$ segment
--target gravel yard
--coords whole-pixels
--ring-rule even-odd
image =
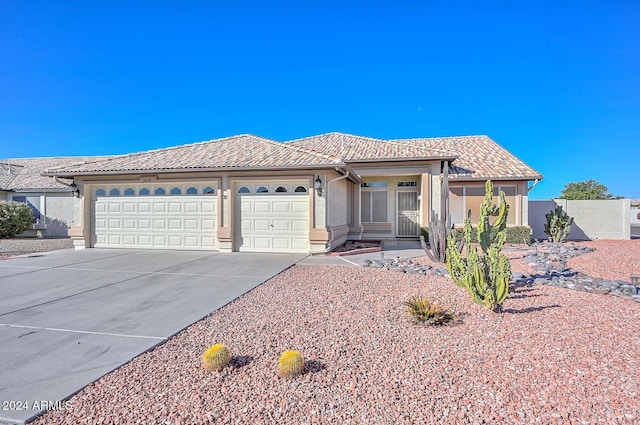
[[[13,239],[0,239],[0,260],[4,260],[18,255],[22,255],[31,253],[42,252],[72,248],[73,246],[73,241],[68,238],[54,238],[48,239],[42,238],[15,238]]]
[[[620,298],[537,285],[516,287],[504,304],[505,312],[500,316],[472,303],[464,290],[457,287],[446,277],[409,275],[386,270],[343,266],[295,266],[183,331],[163,345],[111,373],[72,397],[70,411],[53,411],[36,420],[35,424],[122,423],[267,423],[271,424],[316,423],[390,424],[493,423],[640,423],[640,303]],[[414,295],[434,297],[463,314],[463,324],[445,327],[419,327],[410,325],[401,302]],[[305,375],[290,381],[277,377],[278,354],[288,349],[299,349],[308,361]],[[201,356],[207,347],[222,341],[233,351],[232,366],[219,373],[207,373],[201,368]],[[595,242],[590,272],[598,271],[596,263],[626,279],[630,269],[616,266],[617,258],[608,251],[615,244]],[[640,259],[640,241],[625,247]]]

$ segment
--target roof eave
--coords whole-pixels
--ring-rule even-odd
[[[218,167],[196,168],[157,169],[143,170],[129,169],[131,170],[116,170],[94,171],[71,171],[67,172],[57,171],[49,171],[41,174],[45,176],[50,176],[67,177],[71,178],[77,176],[91,176],[131,174],[147,174],[170,173],[188,173],[211,172],[238,171],[288,171],[300,169],[301,170],[316,170],[338,168],[347,168],[346,164],[342,163],[331,163],[333,164],[284,166],[272,167],[259,166],[247,167]]]
[[[444,160],[449,161],[453,161],[459,157],[457,156],[434,156],[430,157],[422,157],[400,158],[388,158],[368,159],[350,160],[346,160],[347,163],[366,163],[389,162],[399,162],[422,161],[442,161]]]

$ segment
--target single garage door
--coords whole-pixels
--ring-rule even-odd
[[[236,249],[240,251],[267,252],[309,253],[309,202],[308,183],[301,182],[297,183],[249,184],[236,184],[235,233]]]
[[[207,250],[217,249],[216,238],[216,186],[211,184],[148,184],[144,185],[97,186],[93,190],[94,246],[98,248],[130,248],[163,249]]]

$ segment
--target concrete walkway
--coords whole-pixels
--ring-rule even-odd
[[[35,254],[0,262],[0,403],[0,423],[23,423],[42,411],[41,406],[62,400],[185,328],[304,258],[306,254],[264,254],[181,251],[155,251],[91,249],[82,251],[67,250]]]
[[[386,258],[394,258],[398,257],[409,258],[426,255],[419,242],[415,241],[384,241],[383,251],[370,253],[341,256],[334,256],[318,255],[310,256],[297,263],[303,265],[315,265],[319,264],[330,265],[342,265],[361,266],[366,259],[379,259],[383,256]]]

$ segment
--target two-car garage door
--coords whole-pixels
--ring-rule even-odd
[[[93,246],[100,248],[131,248],[209,250],[217,249],[216,236],[216,194],[215,185],[207,184],[150,184],[146,185],[104,186],[95,187],[93,191],[94,237]]]
[[[98,248],[126,248],[212,250],[217,249],[217,205],[216,186],[212,184],[153,184],[112,185],[96,186],[92,189],[93,238],[92,245]],[[233,243],[235,251],[309,253],[309,198],[308,183],[302,181],[253,184],[235,184],[234,223]]]

